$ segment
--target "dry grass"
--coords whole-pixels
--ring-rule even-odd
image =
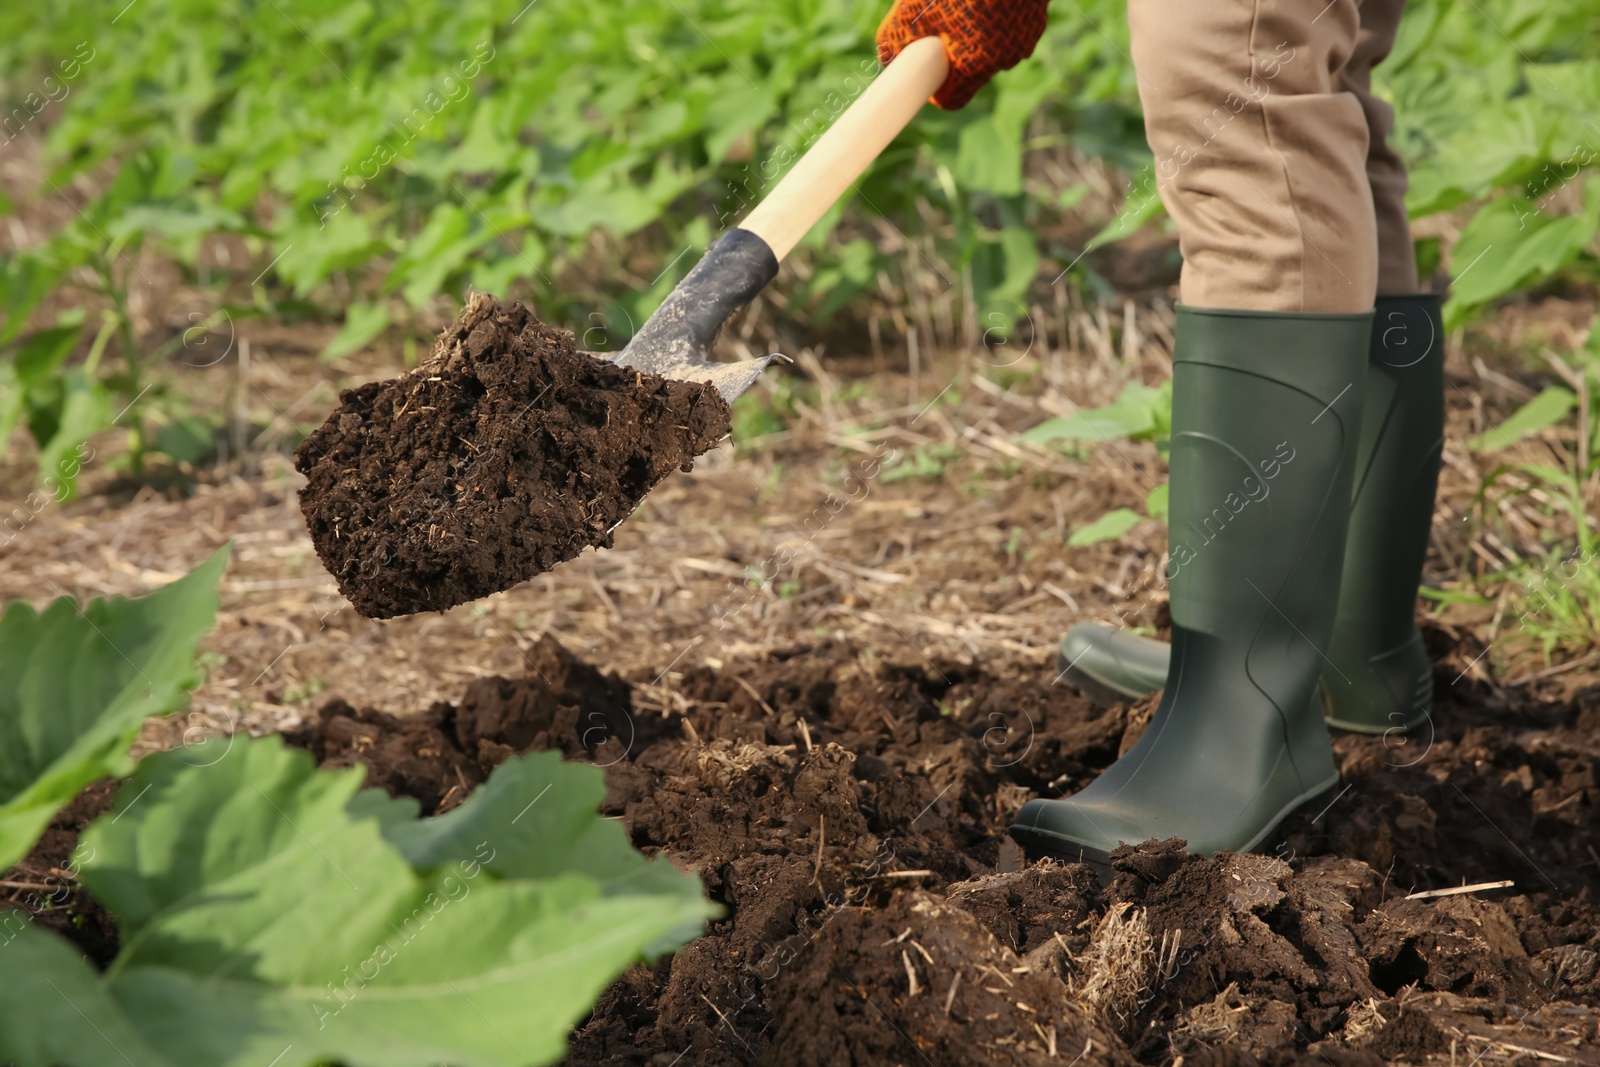
[[[1098,1018],[1114,1029],[1126,1033],[1155,974],[1156,956],[1144,911],[1124,903],[1111,906],[1100,919],[1086,951],[1076,963],[1077,977],[1072,990],[1092,1017]]]

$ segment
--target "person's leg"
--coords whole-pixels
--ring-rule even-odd
[[[1069,799],[1033,799],[1022,808],[1010,832],[1031,850],[1102,862],[1119,843],[1178,836],[1200,853],[1255,848],[1286,813],[1336,783],[1338,776],[1314,692],[1334,618],[1349,509],[1377,272],[1376,226],[1366,177],[1367,127],[1360,105],[1337,81],[1355,46],[1360,15],[1355,0],[1129,0],[1134,56],[1161,195],[1176,223],[1185,261],[1175,335],[1168,562],[1174,640],[1162,699],[1139,742],[1094,781]]]
[[[1407,184],[1404,162],[1388,142],[1394,126],[1394,108],[1371,93],[1371,71],[1391,52],[1405,0],[1364,0],[1356,49],[1340,80],[1360,103],[1370,128],[1366,168],[1376,216],[1379,255],[1378,300],[1371,343],[1357,475],[1335,627],[1323,680],[1328,724],[1369,734],[1410,731],[1425,724],[1432,704],[1432,668],[1415,621],[1416,595],[1427,550],[1442,450],[1444,337],[1438,295],[1420,293],[1414,252],[1404,200]]]
[[[1377,286],[1376,224],[1367,170],[1368,123],[1361,104],[1341,83],[1340,73],[1357,49],[1361,14],[1356,0],[1129,0],[1132,52],[1158,190],[1176,225],[1184,262],[1180,286],[1182,303],[1195,307],[1301,312],[1357,312],[1371,310]]]
[[[1341,87],[1359,102],[1368,128],[1368,150],[1364,169],[1373,202],[1376,225],[1378,265],[1377,293],[1387,295],[1415,294],[1419,289],[1414,250],[1405,203],[1407,175],[1403,159],[1388,142],[1394,128],[1394,107],[1371,93],[1371,70],[1386,58],[1392,49],[1405,6],[1405,0],[1362,0],[1356,45],[1338,80]]]
[[[1415,594],[1426,552],[1442,445],[1444,415],[1442,393],[1443,336],[1438,295],[1418,293],[1415,257],[1404,201],[1407,184],[1404,163],[1387,141],[1393,130],[1394,109],[1371,93],[1371,71],[1391,52],[1405,0],[1363,0],[1356,46],[1338,80],[1360,105],[1370,131],[1365,167],[1376,218],[1379,296],[1371,341],[1355,490],[1334,633],[1322,679],[1330,725],[1375,734],[1420,727],[1431,705],[1431,668],[1414,621]],[[1063,677],[1101,703],[1140,697],[1164,686],[1170,649],[1165,644],[1091,622],[1071,627],[1060,648]]]

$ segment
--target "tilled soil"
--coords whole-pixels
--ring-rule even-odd
[[[367,765],[370,781],[436,812],[453,808],[502,761],[526,749],[556,749],[607,768],[606,813],[624,819],[637,845],[694,867],[727,914],[672,958],[624,974],[571,1037],[571,1065],[770,1064],[1332,1064],[1600,1063],[1600,946],[1595,895],[1600,886],[1600,688],[1552,706],[1501,707],[1488,692],[1441,682],[1432,735],[1406,741],[1345,735],[1335,741],[1347,788],[1322,810],[1296,813],[1258,854],[1192,858],[1174,840],[1118,850],[1109,886],[1084,865],[1028,861],[1004,833],[1012,813],[1033,791],[1075,791],[1136,740],[1154,701],[1098,709],[1042,672],[1004,674],[957,663],[890,663],[836,641],[796,648],[755,661],[684,672],[670,713],[646,710],[630,684],[582,662],[547,636],[529,653],[526,677],[476,681],[459,700],[400,717],[333,700],[289,739],[331,766]],[[109,807],[110,783],[96,783],[63,812],[10,880],[0,936],[28,919],[56,928],[102,965],[116,953],[115,929],[72,878],[79,828]],[[1514,886],[1416,898],[1413,893],[1505,879]]]
[[[1149,1063],[1600,1063],[1600,942],[1595,894],[1600,890],[1600,691],[1554,706],[1509,707],[1441,670],[1431,738],[1338,737],[1336,747],[1348,788],[1323,810],[1295,814],[1259,854],[1190,858],[1173,841],[1120,851],[1109,887],[1084,866],[1027,861],[1004,834],[1012,813],[1032,793],[1077,790],[1135,740],[1152,702],[1099,710],[1042,671],[1004,675],[954,663],[888,663],[869,652],[830,642],[682,676],[673,713],[636,709],[633,688],[578,661],[546,637],[521,680],[488,679],[418,717],[396,718],[334,701],[295,739],[330,764],[367,763],[376,782],[439,811],[454,805],[502,759],[527,747],[552,748],[607,766],[607,813],[624,819],[637,845],[694,867],[728,914],[673,958],[625,974],[572,1037],[569,1064],[882,1064]],[[1408,900],[1412,892],[1510,879],[1514,887]]]
[[[23,923],[32,923],[72,939],[84,955],[103,968],[118,954],[118,935],[113,917],[77,882],[77,869],[92,856],[78,841],[83,828],[113,807],[117,783],[104,780],[91,784],[55,816],[26,858],[10,871],[0,875],[0,950],[15,937]]]
[[[338,409],[297,449],[296,466],[308,479],[300,500],[315,549],[341,590],[361,614],[378,619],[452,607],[524,581],[593,546],[610,547],[613,531],[667,473],[684,468],[728,433],[729,407],[712,386],[637,373],[575,349],[572,334],[540,323],[526,306],[477,294],[439,337],[431,357],[409,375],[344,391]]]

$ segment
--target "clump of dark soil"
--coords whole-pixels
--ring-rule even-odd
[[[1324,810],[1297,814],[1255,855],[1188,856],[1176,840],[1119,849],[1109,887],[1082,865],[1026,861],[1004,830],[1027,795],[1081,788],[1127,747],[1148,718],[1140,708],[1097,709],[1040,670],[884,661],[832,642],[719,669],[689,668],[676,685],[675,713],[652,711],[625,682],[593,671],[548,639],[535,650],[527,679],[475,682],[462,701],[402,719],[332,703],[298,738],[327,763],[367,762],[378,783],[438,810],[452,805],[509,752],[541,746],[607,766],[606,814],[622,818],[637,845],[693,866],[728,914],[673,957],[625,974],[572,1036],[568,1062],[575,1065],[764,1064],[1201,1064],[1334,1065],[1600,1062],[1600,936],[1595,895],[1600,889],[1600,692],[1560,705],[1507,706],[1491,691],[1441,684],[1432,737],[1410,743],[1346,735],[1336,745],[1348,789]],[[1407,900],[1412,892],[1509,878],[1513,888]]]
[[[419,800],[424,815],[452,810],[506,758],[531,750],[560,750],[569,757],[616,758],[637,738],[629,685],[580,661],[548,635],[530,650],[524,662],[528,673],[520,679],[488,678],[471,682],[459,703],[438,702],[419,714],[402,716],[355,707],[340,698],[328,701],[314,720],[284,734],[288,744],[308,749],[322,766],[340,768],[364,764],[367,784]],[[678,724],[660,719],[644,723],[650,740]]]
[[[1100,1050],[1093,1063],[1133,1064],[1107,1025],[1071,990],[1055,968],[1030,965],[968,911],[940,894],[918,888],[897,892],[880,908],[846,908],[814,939],[803,959],[772,982],[774,1011],[767,1060],[811,1064],[855,1063],[1028,1064],[1066,1054],[1066,1063],[1086,1048]]]
[[[30,923],[70,938],[84,955],[101,967],[107,966],[119,951],[119,938],[114,919],[77,881],[78,870],[90,856],[78,843],[82,829],[113,807],[117,783],[104,779],[88,786],[70,803],[57,813],[27,856],[17,866],[0,876],[0,899],[0,949],[13,938],[22,923]]]
[[[613,530],[670,471],[684,469],[728,432],[730,413],[714,387],[638,373],[575,349],[572,334],[540,323],[526,306],[477,294],[438,339],[430,359],[403,377],[343,391],[339,408],[296,451],[296,468],[309,479],[300,500],[315,549],[343,593],[363,616],[381,618],[451,607],[512,586],[575,556],[588,546],[610,547]]]

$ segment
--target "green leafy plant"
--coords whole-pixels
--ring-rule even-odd
[[[39,488],[60,502],[75,497],[77,478],[91,450],[85,446],[90,436],[106,428],[112,418],[112,393],[95,374],[111,330],[105,327],[97,337],[86,361],[77,367],[66,365],[81,335],[81,314],[67,316],[69,324],[35,332],[16,348],[11,359],[0,359],[0,441],[6,441],[19,424],[26,426],[38,449]]]
[[[1600,316],[1591,325],[1586,343],[1571,353],[1571,363],[1552,352],[1545,355],[1567,386],[1548,386],[1498,425],[1468,442],[1479,453],[1507,453],[1514,460],[1498,464],[1485,475],[1473,500],[1487,523],[1499,501],[1511,497],[1534,496],[1541,510],[1570,522],[1575,543],[1538,546],[1536,558],[1524,558],[1491,578],[1508,581],[1522,591],[1511,605],[1511,617],[1540,643],[1547,659],[1556,648],[1581,649],[1600,641],[1600,571],[1593,564],[1600,551],[1600,533],[1595,530],[1589,505],[1600,471],[1600,443],[1593,432],[1600,415]],[[1542,462],[1521,443],[1564,424],[1570,415],[1575,418],[1570,448],[1550,440],[1560,458],[1557,464]]]
[[[145,719],[179,710],[188,703],[188,693],[203,677],[195,659],[199,640],[212,629],[218,602],[216,587],[229,553],[226,547],[185,577],[145,597],[97,599],[82,607],[68,597],[55,600],[40,614],[24,602],[11,603],[0,618],[0,834],[0,871],[24,856],[55,813],[88,784],[100,778],[124,776],[133,766],[127,750]]]
[[[895,458],[883,468],[878,480],[886,485],[904,481],[937,482],[943,480],[950,467],[961,457],[961,450],[954,444],[943,442],[915,447]]]
[[[563,1056],[566,1033],[624,967],[688,941],[717,909],[703,898],[697,878],[636,853],[620,824],[595,814],[605,790],[602,771],[544,752],[505,762],[458,810],[418,821],[415,803],[360,789],[363,770],[323,771],[275,737],[252,741],[242,737],[149,756],[119,793],[116,812],[93,823],[83,835],[82,882],[117,919],[121,952],[101,974],[57,935],[25,926],[0,953],[0,977],[9,992],[0,1007],[0,1058],[21,1067],[107,1067],[128,1062],[186,1067],[279,1063],[281,1067],[338,1062],[357,1067],[429,1067],[438,1063],[506,1067],[553,1062]]]
[[[1413,219],[1476,207],[1449,256],[1455,279],[1445,311],[1446,325],[1455,328],[1497,298],[1573,270],[1593,272],[1600,190],[1593,167],[1600,162],[1600,131],[1594,124],[1594,104],[1600,97],[1600,43],[1596,39],[1593,6],[1578,0],[1539,4],[1526,0],[1419,0],[1409,5],[1394,51],[1375,71],[1375,79],[1397,109],[1396,141],[1411,171],[1406,204]],[[1432,248],[1419,247],[1419,260],[1435,256]]]
[[[1154,387],[1134,381],[1126,384],[1115,401],[1099,408],[1083,409],[1069,416],[1052,418],[1021,433],[1018,441],[1039,445],[1055,445],[1124,439],[1152,441],[1165,455],[1171,431],[1171,383],[1169,379]]]
[[[1069,416],[1052,418],[1018,435],[1018,440],[1029,444],[1058,447],[1086,442],[1125,439],[1153,442],[1164,457],[1167,453],[1171,432],[1172,388],[1169,380],[1153,387],[1135,381],[1127,383],[1113,403],[1097,408],[1080,410]],[[1164,482],[1147,495],[1144,515],[1130,508],[1116,508],[1073,530],[1066,541],[1069,546],[1082,547],[1121,537],[1146,517],[1165,522],[1167,515],[1167,486]]]
[[[442,292],[457,300],[465,287],[531,297],[545,318],[577,324],[587,347],[617,347],[694,262],[707,241],[749,209],[874,77],[876,8],[849,0],[767,3],[751,0],[694,0],[678,6],[631,0],[600,6],[472,0],[446,7],[410,0],[376,6],[291,0],[269,6],[150,0],[88,41],[81,29],[106,13],[86,0],[10,7],[0,12],[0,98],[23,99],[67,59],[84,68],[70,95],[41,120],[48,177],[41,198],[74,182],[89,200],[41,241],[0,258],[0,360],[57,291],[100,302],[115,320],[97,380],[123,406],[141,396],[159,340],[135,336],[128,296],[139,279],[141,248],[168,258],[226,308],[311,310],[344,323],[324,355],[348,354],[396,324],[406,333]],[[1113,0],[1089,0],[1058,12],[1039,51],[961,113],[923,115],[802,248],[812,282],[795,293],[793,316],[824,319],[881,277],[902,281],[933,268],[967,286],[974,301],[1018,302],[1041,267],[1036,222],[1061,210],[1024,194],[1029,122],[1043,106],[1063,128],[1091,108],[1083,140],[1095,153],[1137,162],[1144,153],[1120,7]],[[913,230],[930,203],[952,221],[951,231],[910,263],[860,234]],[[200,252],[211,235],[226,235],[251,255],[244,269],[221,270]],[[136,406],[125,421],[134,466],[150,446]],[[635,275],[637,252],[659,255],[660,266]],[[248,285],[249,301],[222,299]],[[855,232],[828,238],[836,222]]]
[[[1600,225],[1600,181],[1590,180],[1584,188],[1582,210],[1574,214],[1548,215],[1526,196],[1509,196],[1494,200],[1477,212],[1461,233],[1451,255],[1461,275],[1453,284],[1443,319],[1447,329],[1461,324],[1470,314],[1500,296],[1523,289],[1557,274],[1590,248]]]
[[[1121,537],[1146,518],[1166,523],[1168,516],[1168,485],[1164,483],[1151,491],[1147,496],[1144,515],[1129,508],[1117,508],[1105,513],[1097,519],[1075,529],[1067,538],[1067,544],[1072,547],[1082,547]]]
[[[113,423],[113,412],[121,407],[128,434],[127,464],[138,473],[152,442],[141,414],[156,383],[149,378],[150,364],[171,351],[184,336],[147,350],[137,338],[130,297],[134,286],[144,280],[136,259],[147,240],[194,261],[203,235],[259,232],[234,211],[216,206],[193,183],[193,161],[174,153],[169,145],[134,145],[108,185],[44,243],[0,261],[0,304],[8,313],[0,332],[0,384],[13,387],[26,413],[26,424],[40,449],[39,477],[61,480],[71,496],[72,478],[63,476],[61,458]],[[69,360],[84,336],[82,311],[71,312],[54,328],[39,331],[15,346],[34,309],[57,290],[67,290],[74,304],[98,297],[105,308],[82,363]],[[0,407],[0,442],[13,430],[17,400]]]
[[[1538,646],[1547,663],[1559,649],[1572,656],[1593,647],[1600,636],[1600,572],[1595,571],[1593,551],[1576,548],[1558,557],[1556,552],[1544,561],[1527,560],[1500,575],[1518,589],[1501,624],[1506,632],[1526,637]]]

